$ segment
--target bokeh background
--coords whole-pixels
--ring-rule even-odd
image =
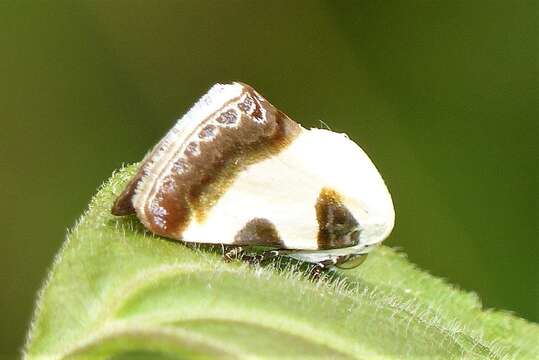
[[[485,306],[506,309],[535,322],[539,320],[539,268],[537,182],[539,100],[537,1],[528,1],[126,1],[28,1],[0,0],[0,198],[1,241],[0,246],[0,348],[3,356],[14,356],[22,345],[36,293],[69,227],[75,222],[100,184],[120,165],[140,160],[145,153],[212,83],[239,80],[251,84],[275,104],[306,127],[322,127],[320,121],[358,141],[379,167],[394,197],[397,214],[397,227],[386,244],[401,248],[417,265],[467,290],[478,292]]]

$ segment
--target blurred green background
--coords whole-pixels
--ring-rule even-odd
[[[504,308],[533,321],[539,321],[539,270],[537,180],[539,100],[537,1],[354,1],[26,1],[0,0],[0,146],[1,150],[0,215],[3,234],[0,249],[1,312],[0,347],[4,356],[14,355],[23,343],[35,295],[67,231],[83,211],[99,185],[119,166],[137,161],[213,83],[240,80],[252,85],[275,104],[306,127],[321,127],[319,120],[359,142],[376,163],[392,191],[397,213],[396,229],[386,244],[403,249],[417,265],[463,288],[478,292],[486,307]]]

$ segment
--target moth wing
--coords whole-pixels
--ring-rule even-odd
[[[236,83],[229,85],[215,85],[169,132],[144,160],[140,169],[114,204],[112,211],[114,215],[125,215],[135,212],[143,224],[153,233],[173,239],[200,243],[249,244],[301,250],[320,250],[377,244],[387,236],[393,227],[394,215],[391,198],[380,175],[366,154],[345,135],[319,129],[305,130],[272,105],[252,88],[245,84]]]
[[[182,240],[192,242],[217,243],[269,246],[293,249],[316,249],[318,228],[314,206],[320,189],[320,183],[315,174],[306,173],[302,165],[302,155],[297,152],[296,140],[289,147],[278,154],[251,165],[239,172],[232,183],[228,186],[217,201],[207,212],[201,222],[193,219],[183,234]]]
[[[348,158],[353,160],[357,154],[343,152],[343,147],[335,146],[335,142],[350,141],[345,136],[321,130],[302,130],[300,135],[286,148],[279,153],[253,164],[242,170],[200,222],[194,219],[184,231],[182,240],[192,242],[217,243],[272,246],[285,249],[314,250],[325,248],[342,247],[346,244],[339,243],[339,239],[332,243],[322,244],[321,229],[335,224],[329,223],[335,219],[327,219],[321,222],[318,205],[324,189],[343,189],[342,178],[348,172],[339,158]],[[351,219],[343,219],[349,222],[357,221],[347,209],[343,209]]]

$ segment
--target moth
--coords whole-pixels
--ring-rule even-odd
[[[112,214],[119,216],[135,214],[148,230],[160,236],[189,243],[218,244],[240,248],[257,247],[273,253],[324,266],[333,265],[343,268],[355,267],[362,262],[369,251],[383,241],[393,229],[395,214],[391,196],[379,172],[364,151],[346,135],[322,129],[305,129],[271,104],[250,86],[237,82],[225,85],[216,84],[189,110],[145,157],[136,173],[113,204]]]

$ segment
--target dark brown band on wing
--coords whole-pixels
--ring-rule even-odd
[[[123,216],[133,214],[136,212],[132,203],[132,199],[135,194],[135,190],[145,174],[145,166],[148,161],[152,158],[157,151],[162,150],[161,146],[164,140],[161,140],[155,148],[148,154],[147,154],[140,164],[136,174],[133,177],[128,183],[125,188],[122,192],[116,199],[113,204],[111,211],[112,214],[118,216]]]
[[[315,206],[319,226],[318,239],[318,249],[333,249],[354,246],[359,242],[358,222],[344,204],[339,193],[332,189],[328,188],[323,188],[320,193]]]
[[[165,151],[165,144],[167,140],[167,136],[165,136],[142,160],[136,173],[126,186],[126,187],[116,199],[113,204],[111,211],[112,214],[118,216],[123,216],[136,213],[133,203],[133,198],[138,185],[142,179],[146,174],[147,164],[152,161],[157,153]],[[216,119],[220,124],[233,125],[238,119],[236,115],[229,112],[224,113],[221,119]],[[206,128],[200,132],[200,136],[206,135],[206,136],[210,135]]]
[[[152,232],[175,239],[180,239],[183,231],[193,216],[201,223],[207,212],[219,199],[240,171],[252,164],[275,155],[291,143],[300,132],[301,127],[251,89],[246,84],[242,95],[243,101],[237,105],[237,109],[219,110],[212,118],[213,122],[209,122],[191,137],[192,141],[188,143],[183,153],[176,156],[174,166],[182,171],[173,171],[159,184],[153,201],[145,205],[148,223]]]
[[[111,211],[112,214],[118,216],[130,215],[136,213],[132,203],[132,198],[134,195],[135,190],[138,184],[142,177],[142,173],[140,171],[133,177],[119,196],[118,196],[113,204]]]
[[[285,247],[283,241],[282,241],[274,224],[264,218],[255,218],[246,223],[246,225],[235,235],[234,242],[235,245],[249,245],[264,246],[281,249]]]

